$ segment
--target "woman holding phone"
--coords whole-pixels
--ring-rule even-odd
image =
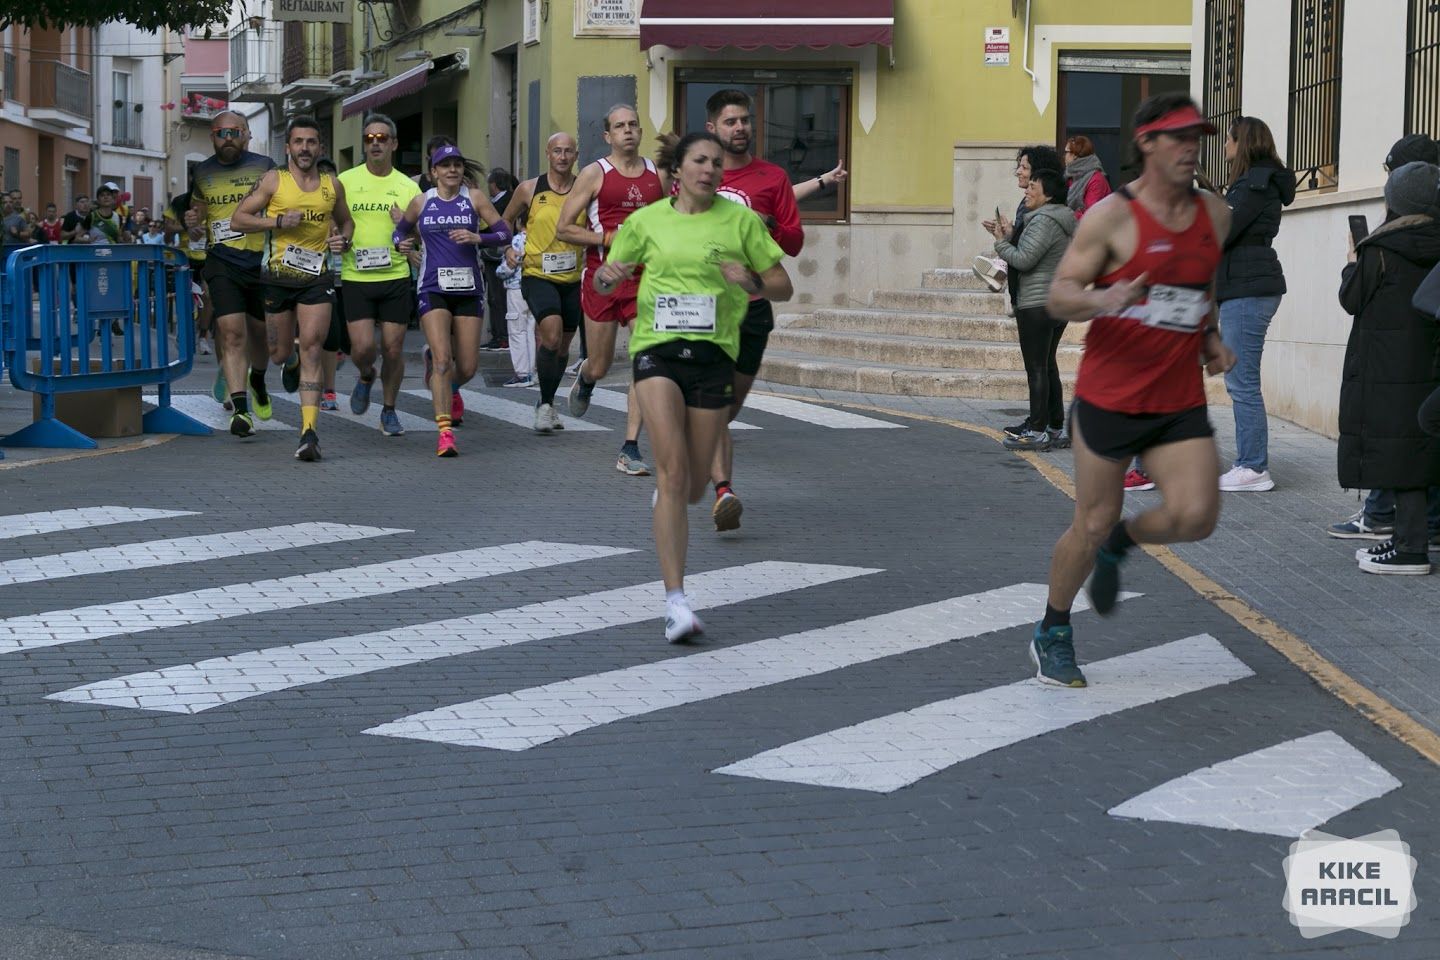
[[[1231,492],[1255,492],[1273,490],[1275,483],[1268,470],[1268,426],[1261,388],[1261,362],[1267,329],[1287,289],[1280,261],[1271,245],[1280,227],[1282,208],[1295,200],[1295,178],[1278,155],[1272,133],[1263,121],[1242,115],[1230,123],[1224,145],[1231,181],[1225,195],[1232,212],[1231,228],[1223,246],[1224,254],[1216,280],[1222,340],[1236,354],[1236,365],[1224,376],[1235,419],[1237,455],[1233,467],[1220,478],[1220,489]]]

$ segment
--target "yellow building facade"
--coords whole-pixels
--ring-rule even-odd
[[[863,303],[878,285],[914,285],[925,268],[963,264],[989,243],[978,224],[999,206],[1009,214],[1019,199],[1012,175],[1015,147],[1028,143],[1056,144],[1075,132],[1093,138],[1113,181],[1130,179],[1123,160],[1131,113],[1145,94],[1189,88],[1192,4],[1187,0],[1109,0],[1104,5],[1067,0],[734,0],[705,15],[677,0],[423,0],[359,6],[351,41],[360,52],[351,87],[313,106],[331,112],[335,151],[342,165],[359,159],[360,119],[367,106],[385,113],[401,124],[401,166],[416,173],[425,140],[438,133],[453,135],[466,154],[526,177],[540,170],[545,140],[557,129],[579,134],[582,160],[605,153],[598,120],[613,102],[632,101],[639,110],[648,135],[703,124],[703,100],[719,87],[738,86],[756,97],[756,152],[787,168],[797,183],[843,162],[852,175],[842,189],[824,192],[805,205],[807,246],[796,267],[800,303]],[[824,44],[844,26],[864,21],[885,35],[882,42]],[[707,45],[655,43],[681,21],[706,35]],[[777,50],[775,37],[803,37],[802,44]]]

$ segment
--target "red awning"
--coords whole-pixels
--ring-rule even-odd
[[[834,45],[858,47],[870,44],[893,45],[894,0],[734,0],[712,13],[699,12],[696,0],[644,0],[640,23],[640,42],[643,50],[659,44],[671,47],[701,46],[711,49],[734,47],[747,50],[764,47],[786,50],[798,46],[821,48]]]
[[[421,90],[426,84],[433,62],[426,62],[378,84],[360,93],[348,97],[342,101],[342,119],[367,112],[395,99]]]

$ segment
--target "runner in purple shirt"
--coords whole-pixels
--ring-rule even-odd
[[[397,248],[406,253],[413,247],[413,232],[417,230],[423,247],[418,288],[418,308],[427,343],[425,351],[426,377],[431,389],[439,435],[437,455],[443,458],[458,455],[452,428],[460,423],[464,410],[457,389],[473,377],[477,371],[484,297],[483,275],[478,257],[479,246],[507,246],[511,236],[508,226],[483,192],[472,194],[463,184],[466,167],[461,151],[451,144],[439,147],[431,157],[430,174],[436,185],[413,200],[393,235]]]

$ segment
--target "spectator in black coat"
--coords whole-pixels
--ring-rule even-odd
[[[501,351],[508,350],[507,298],[504,283],[496,277],[496,270],[504,255],[505,247],[482,247],[480,253],[486,284],[487,306],[491,338],[482,345],[481,349],[489,351]],[[496,167],[491,170],[487,179],[488,192],[496,210],[505,210],[518,183],[515,177],[503,168]]]
[[[1384,188],[1388,221],[1356,245],[1341,278],[1340,303],[1355,318],[1345,354],[1340,401],[1338,476],[1341,487],[1394,489],[1396,510],[1394,539],[1358,554],[1361,570],[1375,573],[1427,575],[1426,487],[1440,485],[1440,440],[1426,435],[1418,420],[1421,405],[1440,384],[1440,324],[1412,306],[1412,298],[1429,272],[1440,262],[1440,166],[1416,161],[1393,170]]]

